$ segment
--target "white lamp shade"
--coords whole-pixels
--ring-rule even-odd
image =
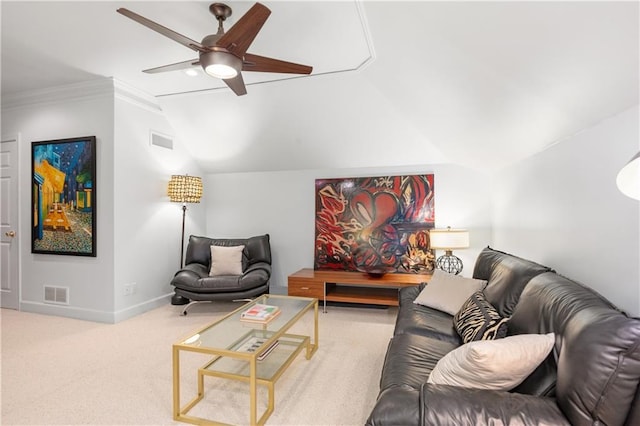
[[[640,152],[638,152],[620,171],[617,176],[616,183],[621,192],[629,197],[640,200]]]
[[[448,250],[468,248],[469,246],[469,234],[467,230],[452,229],[449,228],[445,229],[434,229],[430,230],[430,245],[432,249],[441,249]]]

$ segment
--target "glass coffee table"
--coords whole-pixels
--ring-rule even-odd
[[[174,420],[195,424],[221,424],[216,421],[189,415],[188,412],[204,398],[204,376],[209,376],[242,381],[249,383],[250,414],[249,419],[251,425],[263,425],[274,410],[274,384],[301,351],[306,349],[306,358],[310,359],[318,348],[318,299],[312,298],[272,295],[263,295],[237,309],[219,320],[195,332],[173,345],[173,412]],[[185,405],[181,407],[180,388],[180,355],[182,351],[193,352],[211,355],[210,359],[197,370],[197,395]],[[263,304],[277,306],[281,312],[267,323],[241,321],[240,315],[255,304]],[[309,335],[290,334],[286,332],[312,309],[314,319],[313,341]],[[257,385],[265,386],[268,390],[268,404],[264,413],[258,419],[257,406]]]

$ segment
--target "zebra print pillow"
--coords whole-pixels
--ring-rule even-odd
[[[480,340],[493,340],[505,337],[507,332],[507,324],[508,318],[502,318],[498,311],[485,299],[483,291],[477,291],[466,301],[454,317],[454,326],[464,343]]]

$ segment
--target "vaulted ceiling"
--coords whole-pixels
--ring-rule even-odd
[[[265,1],[272,14],[248,51],[315,67],[311,76],[258,73],[244,73],[248,94],[238,98],[220,81],[203,74],[191,78],[180,71],[161,74],[144,74],[140,70],[191,59],[194,52],[114,12],[123,6],[195,40],[216,32],[217,23],[208,10],[209,2],[2,2],[2,96],[110,76],[157,97],[180,142],[185,144],[208,173],[299,169],[420,165],[446,162],[490,170],[508,165],[639,103],[640,15],[639,2],[529,2]],[[234,14],[224,23],[227,30],[252,6],[254,2],[229,2]]]

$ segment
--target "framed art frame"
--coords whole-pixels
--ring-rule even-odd
[[[435,224],[434,189],[434,174],[414,175],[315,179],[315,202],[316,206],[315,231],[314,270],[327,270],[356,271],[379,275],[390,273],[406,273],[425,274],[434,271],[435,257],[430,245],[429,231]]]
[[[31,253],[83,256],[96,257],[96,136],[74,138],[46,141],[32,142],[31,152],[32,164],[32,198],[31,219],[32,228]]]

